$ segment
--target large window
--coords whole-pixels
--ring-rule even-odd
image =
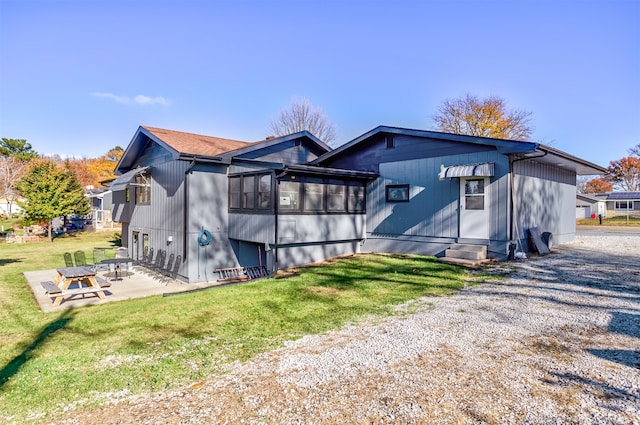
[[[151,177],[149,173],[142,173],[135,176],[135,203],[138,204],[147,205],[151,204]]]
[[[272,179],[270,174],[260,176],[258,182],[258,208],[270,210],[271,208]]]
[[[365,183],[358,181],[350,181],[307,176],[286,176],[275,185],[272,174],[253,173],[229,176],[229,211],[234,212],[259,212],[266,213],[274,211],[274,198],[278,211],[282,214],[294,214],[298,213],[315,214],[338,213],[365,213]],[[277,187],[277,193],[273,188]]]
[[[229,177],[229,209],[237,209],[241,208],[242,191],[241,190],[241,177],[239,176]]]
[[[279,187],[279,208],[283,210],[300,210],[300,194],[301,192],[300,187],[300,183],[296,181],[281,181]]]
[[[350,182],[348,188],[348,212],[365,212],[365,188],[363,183]]]
[[[304,211],[309,212],[320,212],[325,210],[324,195],[324,185],[322,179],[318,178],[307,178],[304,184]]]
[[[344,182],[335,180],[330,180],[326,187],[327,189],[327,211],[332,212],[346,212],[346,186]]]
[[[625,211],[629,211],[634,209],[634,202],[630,200],[629,201],[625,200],[623,201],[615,201],[615,205],[614,206],[615,210]]]
[[[251,175],[247,175],[242,177],[242,186],[243,196],[242,207],[245,209],[254,209],[255,207],[256,199],[255,176]]]
[[[270,211],[272,207],[272,178],[271,174],[250,174],[231,176],[229,178],[229,210],[241,211],[243,210],[252,211],[261,210]]]

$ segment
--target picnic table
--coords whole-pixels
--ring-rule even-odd
[[[105,299],[104,289],[110,286],[108,282],[97,276],[95,271],[88,267],[84,266],[70,267],[56,269],[57,275],[54,281],[50,281],[40,282],[49,297],[53,298],[53,305],[58,307],[64,298],[70,298],[78,294],[95,293],[100,299]],[[71,288],[72,284],[75,287]]]

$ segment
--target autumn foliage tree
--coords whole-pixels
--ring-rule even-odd
[[[85,188],[89,186],[96,187],[101,187],[101,182],[115,177],[114,172],[116,166],[125,151],[119,146],[117,146],[98,158],[84,158],[76,159],[74,158],[63,161],[75,174],[81,185]]]
[[[624,191],[640,191],[640,158],[633,156],[629,156],[613,161],[611,161],[606,174],[606,179],[613,184],[614,187]]]
[[[584,189],[582,193],[589,194],[605,193],[613,191],[613,185],[601,178],[593,178],[584,184]]]
[[[526,111],[507,109],[506,101],[499,97],[493,96],[483,99],[467,94],[465,97],[445,100],[439,108],[437,113],[432,117],[436,125],[437,130],[450,133],[493,138],[526,141],[530,139],[532,132],[531,117],[532,113]]]

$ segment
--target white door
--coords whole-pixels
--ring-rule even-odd
[[[489,178],[460,178],[460,238],[479,239],[489,239],[489,201],[488,197],[489,193]]]

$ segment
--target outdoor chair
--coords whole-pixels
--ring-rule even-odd
[[[127,262],[126,265],[127,278],[128,276],[129,278],[134,274],[133,269],[134,263],[132,262]]]
[[[166,276],[169,276],[174,262],[175,256],[172,252],[169,256],[169,258],[165,266],[161,269],[161,273]]]
[[[180,267],[182,259],[181,255],[177,255],[172,269],[170,272],[170,276],[169,277],[175,280],[177,277],[178,271]]]
[[[157,272],[161,271],[165,264],[166,252],[165,250],[159,250],[157,254],[156,258],[151,267]]]
[[[79,250],[74,252],[74,254],[75,262],[76,266],[84,266],[88,265],[86,259],[84,251]]]
[[[71,253],[67,252],[64,253],[65,267],[74,267],[74,264]]]
[[[147,266],[151,265],[153,263],[154,257],[154,248],[151,248],[147,250],[147,253],[145,257],[143,257],[144,264]]]
[[[93,251],[93,260],[94,264],[93,266],[94,270],[108,270],[109,268],[107,264],[102,264],[101,262],[106,259],[106,249],[104,248],[94,248]]]

